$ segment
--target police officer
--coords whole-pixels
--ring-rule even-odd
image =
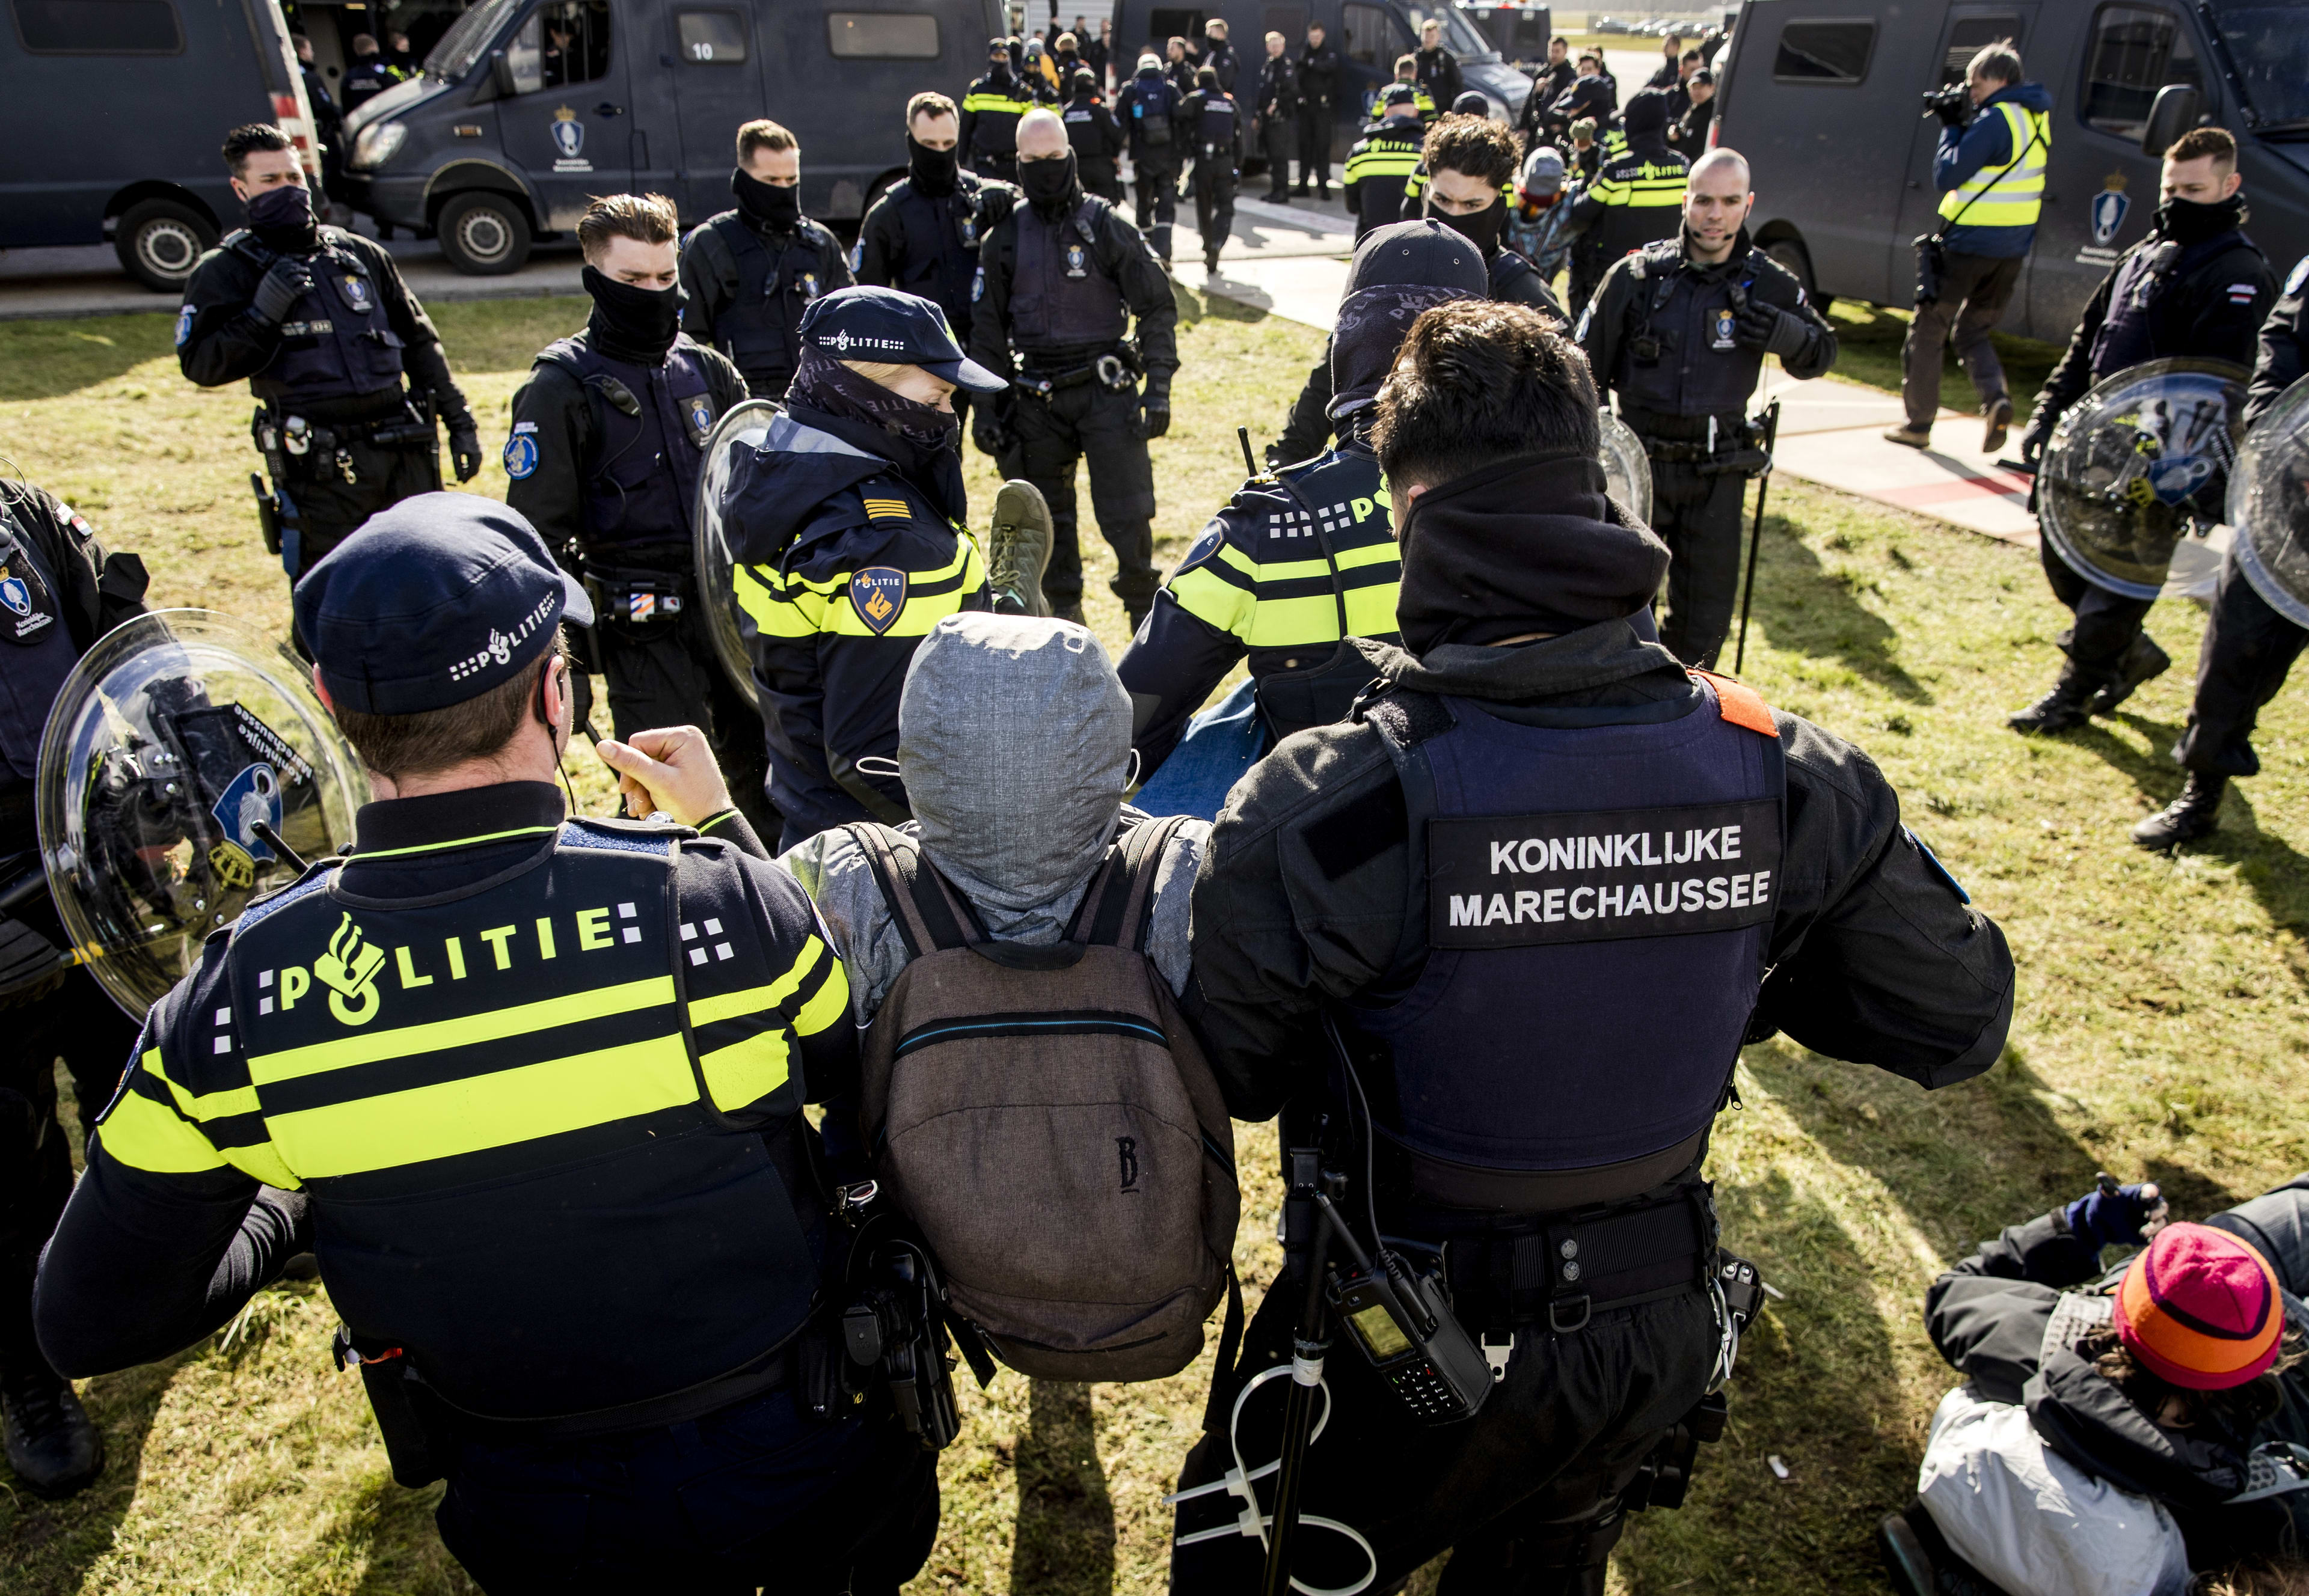
[[[859,283],[895,289],[932,300],[944,311],[954,329],[967,330],[972,315],[971,289],[983,238],[1016,202],[1013,185],[957,167],[958,127],[956,104],[943,93],[918,92],[907,105],[908,175],[886,189],[864,218],[852,262]],[[957,389],[952,397],[956,414],[967,418],[968,389]]]
[[[1753,203],[1747,164],[1734,151],[1720,149],[1701,159],[1682,197],[1681,233],[1614,263],[1581,319],[1578,336],[1593,370],[1618,396],[1620,416],[1644,441],[1653,476],[1653,525],[1673,556],[1667,590],[1670,609],[1659,639],[1677,658],[1711,669],[1729,626],[1738,582],[1744,481],[1768,462],[1744,412],[1767,354],[1777,355],[1788,374],[1802,380],[1821,375],[1834,365],[1838,341],[1794,277],[1751,243],[1744,224]]]
[[[2190,773],[2175,802],[2134,826],[2132,834],[2136,845],[2161,852],[2210,833],[2217,827],[2218,808],[2230,777],[2258,775],[2261,764],[2250,741],[2261,710],[2282,688],[2292,664],[2309,643],[2309,631],[2273,609],[2240,572],[2234,550],[2225,559],[2203,640],[2189,720],[2173,755]],[[2261,333],[2243,423],[2248,433],[2309,369],[2309,332],[2305,332],[2305,306],[2309,306],[2309,256],[2293,267]]]
[[[1420,26],[1421,45],[1414,54],[1416,82],[1426,90],[1436,107],[1451,107],[1465,89],[1464,77],[1456,54],[1442,44],[1442,25],[1439,17],[1430,16]]]
[[[1710,1290],[1718,1237],[1701,1165],[1743,1040],[1781,1030],[1827,1057],[1876,1061],[1926,1088],[1970,1079],[1995,1062],[2010,1023],[2013,966],[2002,936],[1900,825],[1898,798],[1861,751],[1730,681],[1695,677],[1649,638],[1645,613],[1668,554],[1604,499],[1594,393],[1577,351],[1527,307],[1461,303],[1423,315],[1381,393],[1375,440],[1403,552],[1399,649],[1358,642],[1377,678],[1353,719],[1294,736],[1255,766],[1228,798],[1195,890],[1192,1013],[1235,1117],[1282,1117],[1283,1147],[1319,1147],[1325,1168],[1352,1171],[1341,1209],[1369,1248],[1372,1221],[1415,1269],[1446,1272],[1449,1312],[1500,1371],[1471,1422],[1423,1423],[1342,1329],[1325,1366],[1329,1419],[1307,1455],[1302,1508],[1367,1537],[1382,1591],[1450,1547],[1453,1588],[1600,1595],[1624,1490],[1649,1453],[1712,1387],[1725,1346]],[[1256,1589],[1258,1540],[1227,1535],[1174,1552],[1173,1589],[1220,1592]],[[1273,1290],[1250,1325],[1238,1376],[1289,1363],[1301,1291]],[[1340,1585],[1363,1571],[1362,1555],[1310,1529],[1293,1569],[1308,1586]],[[1535,1025],[1500,994],[1576,990],[1596,996]],[[1181,1487],[1216,1479],[1231,1461],[1227,1436],[1211,1435],[1188,1458]],[[1178,1530],[1232,1526],[1232,1503],[1224,1494],[1184,1505]],[[1276,1456],[1257,1396],[1234,1440],[1247,1460]],[[1618,867],[1572,842],[1621,837]],[[1326,1037],[1336,1025],[1354,1079]]]
[[[1427,86],[1418,80],[1416,56],[1412,54],[1405,54],[1396,59],[1392,82],[1372,96],[1370,111],[1375,120],[1383,115],[1387,96],[1395,86],[1408,86],[1414,91],[1414,102],[1419,113],[1423,125],[1431,125],[1440,114],[1439,104]]]
[[[731,189],[739,203],[691,231],[680,253],[683,330],[701,343],[709,343],[736,363],[755,398],[782,397],[799,359],[798,324],[812,300],[852,283],[849,260],[834,233],[800,210],[800,148],[793,134],[774,122],[757,118],[739,129]]]
[[[1230,41],[1230,28],[1224,18],[1214,17],[1206,22],[1204,42],[1198,65],[1198,84],[1201,68],[1207,68],[1215,73],[1219,91],[1232,98],[1234,94],[1240,72],[1240,59]]]
[[[228,134],[222,152],[249,221],[199,260],[187,281],[175,336],[181,370],[203,388],[246,379],[260,406],[252,427],[271,478],[272,493],[257,492],[264,541],[293,582],[370,515],[405,497],[441,487],[435,417],[446,419],[457,479],[469,481],[481,464],[477,423],[449,372],[435,328],[385,251],[368,239],[317,223],[301,166],[287,135],[272,124],[251,124]]]
[[[539,354],[528,382],[515,394],[504,462],[510,482],[506,499],[584,578],[596,613],[586,665],[605,676],[615,738],[627,740],[643,729],[693,722],[703,728],[747,817],[764,836],[777,833],[765,794],[766,765],[759,713],[721,667],[697,586],[691,522],[705,443],[718,417],[748,396],[745,380],[729,358],[679,332],[676,207],[664,196],[623,194],[595,199],[575,229],[586,261],[582,279],[594,303],[586,326]]]
[[[1399,220],[1405,185],[1420,161],[1424,133],[1418,104],[1418,90],[1399,82],[1383,90],[1376,105],[1378,116],[1349,150],[1345,167],[1343,194],[1347,207],[1356,217],[1358,239],[1374,229]]]
[[[1299,68],[1287,54],[1284,36],[1278,31],[1270,31],[1265,37],[1266,56],[1261,65],[1257,102],[1261,151],[1267,166],[1270,202],[1284,203],[1290,197],[1290,155],[1298,143],[1297,121],[1301,112]]]
[[[404,75],[384,56],[376,39],[367,33],[355,34],[350,42],[356,63],[343,73],[342,83],[346,115],[357,113],[370,99],[401,81]]]
[[[1516,127],[1533,145],[1557,130],[1547,126],[1547,112],[1555,100],[1572,85],[1578,73],[1570,57],[1568,39],[1559,35],[1548,40],[1546,64],[1534,74],[1533,85],[1517,116]]]
[[[1016,131],[1019,117],[1037,103],[1036,91],[1014,70],[1010,39],[999,36],[990,39],[987,72],[969,86],[961,107],[959,137],[964,164],[982,177],[1015,182],[1016,175]]]
[[[984,248],[969,349],[977,363],[1014,380],[1012,392],[973,417],[979,446],[1002,462],[1003,474],[1032,482],[1050,503],[1054,538],[1042,590],[1059,617],[1080,621],[1082,581],[1074,483],[1077,460],[1087,460],[1093,511],[1119,565],[1112,586],[1136,631],[1160,582],[1152,563],[1151,522],[1156,501],[1148,440],[1163,436],[1170,424],[1177,310],[1169,280],[1141,235],[1103,201],[1082,193],[1059,118],[1044,111],[1022,119],[1018,132],[1023,204],[995,228]]]
[[[300,582],[296,601],[325,700],[368,765],[378,798],[357,815],[357,844],[207,940],[196,970],[155,1006],[126,1086],[102,1117],[37,1287],[40,1344],[65,1371],[94,1375],[167,1356],[225,1322],[298,1251],[315,1250],[402,1480],[448,1480],[437,1520],[447,1548],[489,1592],[664,1588],[895,1592],[928,1553],[938,1512],[930,1462],[878,1393],[854,1406],[816,1381],[843,1261],[802,1105],[847,1091],[856,1060],[843,975],[798,885],[770,864],[706,761],[681,780],[649,755],[700,760],[682,730],[607,747],[634,793],[681,824],[574,819],[555,781],[573,721],[560,623],[590,621],[585,597],[518,513],[471,495],[430,495],[393,508]]]
[[[103,1440],[66,1380],[42,1357],[32,1330],[32,1287],[37,1262],[73,1187],[72,1156],[57,1115],[55,1063],[61,1056],[71,1075],[83,1130],[110,1097],[136,1040],[136,1028],[83,969],[63,962],[67,939],[46,888],[36,824],[34,782],[45,716],[74,663],[99,636],[143,611],[146,576],[137,555],[106,552],[88,522],[63,501],[39,488],[0,479],[0,644],[9,691],[0,696],[0,1014],[8,1040],[0,1048],[0,1417],[8,1462],[19,1482],[43,1497],[70,1497],[94,1480],[103,1464]]]
[[[1172,258],[1172,237],[1184,140],[1177,127],[1180,93],[1163,73],[1162,63],[1151,54],[1139,56],[1134,77],[1118,95],[1117,112],[1127,134],[1132,164],[1136,224],[1162,263],[1168,265]]]
[[[1487,275],[1479,250],[1437,220],[1396,223],[1370,233],[1357,247],[1328,352],[1331,380],[1323,384],[1338,443],[1320,454],[1247,481],[1215,517],[1156,596],[1152,614],[1117,666],[1133,703],[1142,781],[1162,767],[1206,696],[1247,653],[1269,741],[1340,716],[1371,674],[1361,660],[1339,646],[1348,635],[1394,641],[1397,565],[1386,487],[1369,440],[1375,398],[1413,320],[1434,305],[1486,295]]]
[[[1570,237],[1592,237],[1593,249],[1575,253],[1570,298],[1575,311],[1585,308],[1603,269],[1647,243],[1675,237],[1690,160],[1667,147],[1664,138],[1667,120],[1665,99],[1658,91],[1647,89],[1631,97],[1621,118],[1626,146],[1615,153],[1607,147],[1599,169],[1567,217],[1565,230]]]
[[[1617,102],[1611,79],[1603,73],[1601,59],[1594,54],[1582,54],[1577,60],[1571,82],[1549,104],[1543,120],[1543,130],[1553,136],[1561,136],[1574,121],[1591,119],[1600,127],[1613,119],[1617,112]]]
[[[2024,462],[2037,464],[2060,418],[2094,383],[2149,359],[2184,355],[2253,367],[2258,332],[2277,294],[2277,281],[2260,249],[2241,231],[2245,211],[2235,140],[2225,129],[2191,128],[2165,153],[2161,182],[2163,200],[2149,234],[2126,252],[2088,302],[2063,357],[2044,384],[2020,445]],[[2142,684],[2167,669],[2170,659],[2142,627],[2155,600],[2133,600],[2106,591],[2076,574],[2045,538],[2039,556],[2053,592],[2076,618],[2057,642],[2067,660],[2054,687],[2042,699],[2008,717],[2008,724],[2024,735],[2067,730],[2112,712]]]
[[[1077,67],[1070,78],[1070,99],[1062,114],[1069,143],[1077,156],[1078,173],[1085,191],[1117,205],[1123,197],[1117,163],[1126,142],[1120,127],[1102,98],[1095,77],[1088,67]]]
[[[343,160],[347,152],[343,146],[343,115],[331,93],[324,76],[316,65],[312,41],[308,36],[299,31],[290,36],[313,119],[315,140],[319,148],[324,180],[324,193],[332,200],[342,201],[343,194]]]
[[[1339,101],[1341,61],[1338,50],[1330,45],[1322,23],[1310,23],[1298,61],[1300,108],[1297,127],[1299,173],[1296,193],[1301,198],[1309,196],[1310,178],[1322,198],[1327,199],[1334,125]]]
[[[1181,104],[1179,121],[1190,133],[1194,165],[1192,178],[1198,234],[1203,244],[1206,272],[1216,273],[1222,249],[1231,234],[1242,148],[1241,119],[1234,99],[1220,87],[1215,69],[1206,65],[1198,69],[1198,87]]]

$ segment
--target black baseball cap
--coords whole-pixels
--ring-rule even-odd
[[[1454,289],[1471,298],[1488,298],[1490,289],[1489,269],[1480,250],[1461,233],[1432,217],[1384,225],[1368,233],[1355,249],[1345,293],[1348,295],[1380,286],[1429,286]]]
[[[817,298],[805,311],[798,326],[803,342],[839,358],[916,365],[969,391],[990,393],[1007,391],[1010,383],[964,356],[941,308],[933,301],[913,294],[878,286],[856,285]]]
[[[556,563],[540,534],[521,513],[493,499],[445,490],[412,496],[372,517],[319,562],[296,584],[292,600],[297,624],[334,705],[359,713],[401,716],[441,709],[480,695],[513,678],[549,648],[562,622],[591,625],[595,614],[581,583]]]

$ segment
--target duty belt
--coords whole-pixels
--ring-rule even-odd
[[[269,455],[278,450],[297,457],[316,453],[325,457],[350,444],[359,443],[383,448],[421,448],[437,445],[437,434],[428,399],[421,408],[416,401],[404,402],[402,413],[367,421],[339,421],[324,427],[302,416],[286,413],[278,401],[266,401],[255,418],[260,450]]]
[[[1627,1307],[1703,1290],[1713,1255],[1713,1223],[1706,1185],[1696,1185],[1658,1201],[1613,1210],[1540,1217],[1526,1229],[1451,1239],[1443,1248],[1448,1277],[1455,1294],[1471,1305],[1466,1317],[1471,1327],[1483,1324],[1489,1312],[1492,1328],[1542,1324],[1560,1334],[1584,1329],[1597,1308]]]
[[[1084,365],[1053,371],[1038,369],[1029,364],[1024,365],[1014,384],[1022,391],[1046,399],[1054,393],[1074,387],[1094,379],[1111,391],[1121,392],[1132,387],[1139,374],[1135,359],[1125,349],[1118,349],[1102,354]]]
[[[1703,474],[1723,474],[1735,471],[1752,476],[1769,466],[1769,457],[1762,447],[1762,432],[1751,422],[1743,418],[1718,428],[1712,444],[1707,438],[1665,439],[1651,436],[1631,423],[1648,458],[1658,464],[1699,464]]]

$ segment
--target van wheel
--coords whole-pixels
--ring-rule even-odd
[[[1796,278],[1807,298],[1824,317],[1834,301],[1820,296],[1814,281],[1807,251],[1800,241],[1792,237],[1782,237],[1764,246],[1765,254]]]
[[[445,203],[435,224],[442,253],[453,268],[466,275],[506,275],[520,270],[530,254],[532,240],[529,220],[520,203],[510,195],[480,190],[456,195]]]
[[[219,234],[207,219],[191,207],[171,200],[151,199],[132,205],[119,220],[115,235],[116,254],[125,272],[155,292],[180,292],[199,257],[218,243]]]

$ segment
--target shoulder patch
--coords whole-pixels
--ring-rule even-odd
[[[195,308],[188,304],[181,306],[175,331],[174,339],[175,347],[181,349],[187,341],[195,316]]]
[[[886,634],[905,608],[909,579],[905,570],[889,566],[872,566],[860,569],[852,575],[849,586],[849,598],[860,618],[877,637]]]
[[[503,463],[508,477],[514,479],[525,479],[536,470],[540,462],[540,452],[536,436],[532,432],[517,431],[509,438],[503,453]]]
[[[2309,283],[2309,255],[2305,255],[2294,267],[2285,281],[2283,292],[2288,297],[2301,292],[2305,285]]]
[[[1206,564],[1215,556],[1225,540],[1226,524],[1224,519],[1215,517],[1172,572],[1173,578]]]
[[[871,521],[904,522],[912,521],[909,505],[902,498],[865,496],[862,500],[867,515]]]
[[[1780,735],[1769,706],[1756,690],[1734,679],[1709,672],[1695,671],[1689,673],[1697,678],[1705,679],[1715,691],[1721,718],[1730,723],[1776,739]]]

